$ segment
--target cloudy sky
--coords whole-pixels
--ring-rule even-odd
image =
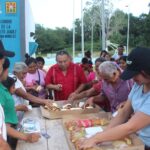
[[[72,28],[73,16],[73,0],[29,0],[29,2],[30,2],[33,14],[35,23],[38,23],[44,26],[45,27],[53,28],[54,29],[56,27],[63,27]],[[112,0],[114,7],[114,9],[119,8],[125,12],[126,12],[130,11],[133,15],[138,16],[142,13],[148,13],[149,10],[148,6],[149,0]],[[75,18],[80,18],[81,14],[81,0],[74,0],[75,2],[74,6],[75,14]],[[83,0],[83,7],[87,0]],[[125,6],[129,5],[129,9]]]

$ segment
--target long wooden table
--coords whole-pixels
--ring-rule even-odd
[[[29,112],[25,113],[24,117],[30,117],[37,118],[39,120],[42,131],[44,130],[51,136],[49,137],[51,138],[47,139],[41,135],[41,137],[39,141],[35,143],[31,143],[25,142],[21,140],[18,141],[17,145],[16,150],[69,150],[69,145],[68,147],[67,141],[65,137],[65,132],[64,134],[63,128],[61,123],[61,119],[53,120],[49,120],[42,117],[41,113],[40,108],[33,108],[33,110]]]

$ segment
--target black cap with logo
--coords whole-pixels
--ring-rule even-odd
[[[126,64],[127,62],[127,67],[123,73],[122,73],[121,77],[123,80],[127,80],[133,77],[142,71],[149,72],[150,74],[150,49],[148,48],[140,47],[136,47],[138,48],[133,49],[127,58]]]
[[[15,55],[15,53],[11,51],[5,50],[5,49],[1,40],[0,41],[0,54],[7,57],[14,57]]]

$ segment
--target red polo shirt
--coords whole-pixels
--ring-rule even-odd
[[[75,64],[71,63],[68,68],[67,71],[66,75],[64,75],[62,71],[59,67],[58,64],[53,65],[49,70],[46,76],[45,81],[46,85],[51,84],[62,84],[62,91],[54,91],[56,101],[57,100],[67,100],[69,95],[73,92],[78,88],[80,84],[88,82],[83,71],[81,67],[77,64]]]

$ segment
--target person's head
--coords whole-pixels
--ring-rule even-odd
[[[38,68],[42,70],[44,66],[45,62],[44,58],[39,56],[40,57],[36,57],[37,65]]]
[[[87,58],[85,57],[83,57],[81,61],[83,69],[85,69],[85,70],[89,68],[89,62]]]
[[[126,63],[127,57],[128,56],[121,56],[119,59],[119,65],[122,70],[126,70],[125,69],[127,65]]]
[[[3,81],[7,79],[9,66],[10,66],[10,62],[8,58],[5,58],[3,65],[3,70],[1,74],[1,81]]]
[[[8,76],[6,80],[4,81],[2,81],[2,83],[8,90],[11,94],[14,94],[15,92],[15,83],[17,79],[15,78],[13,78]]]
[[[120,77],[121,72],[119,66],[115,63],[110,61],[107,61],[103,62],[101,65],[100,63],[99,69],[99,73],[102,79],[106,81],[108,83],[109,83],[113,84],[117,82]]]
[[[37,62],[35,58],[31,57],[27,54],[25,55],[26,59],[25,62],[28,67],[28,73],[34,74],[36,72],[37,68]]]
[[[99,65],[105,61],[106,61],[105,58],[101,57],[100,57],[96,59],[95,62],[95,70],[99,75]]]
[[[85,57],[90,58],[91,58],[91,52],[89,50],[85,52]]]
[[[150,49],[148,48],[141,47],[137,47],[131,51],[127,58],[127,66],[124,72],[122,73],[121,78],[125,80],[127,80],[131,78],[133,78],[134,81],[140,85],[145,84],[150,84],[150,62],[149,64],[150,58]]]
[[[7,57],[14,57],[15,53],[7,50],[6,51],[1,40],[0,41],[0,75],[2,73],[3,69],[3,64],[6,56]]]
[[[21,81],[23,81],[27,73],[28,69],[27,65],[23,62],[19,62],[15,63],[13,70],[14,76],[15,74],[17,78]]]
[[[60,50],[62,51],[58,51],[56,54],[56,59],[57,63],[61,69],[62,70],[67,70],[67,69],[69,66],[71,62],[71,58],[68,52],[64,50]]]
[[[119,55],[123,55],[124,50],[124,46],[123,45],[119,45],[118,48],[118,53]]]
[[[109,53],[105,50],[102,50],[100,54],[100,57],[104,57],[105,59],[105,56]]]
[[[104,58],[107,60],[105,61],[111,61],[111,55],[108,53],[107,53]]]
[[[0,52],[0,75],[2,73],[3,69],[3,64],[5,59],[4,54],[3,56]]]

